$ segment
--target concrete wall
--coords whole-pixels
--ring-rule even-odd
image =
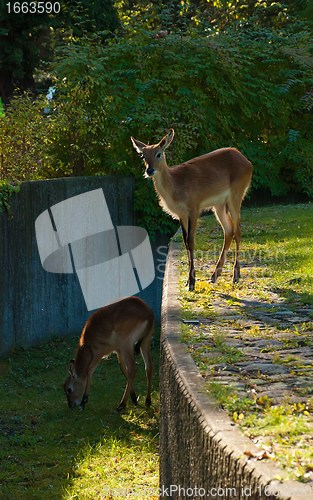
[[[169,498],[173,500],[187,498],[195,500],[202,498],[214,499],[275,500],[303,500],[313,498],[313,489],[311,485],[288,480],[282,484],[274,478],[282,475],[280,470],[269,461],[250,461],[244,454],[244,450],[255,454],[259,451],[251,441],[240,433],[223,410],[205,392],[204,383],[194,362],[180,338],[180,304],[178,298],[179,263],[180,245],[171,243],[163,285],[162,316],[160,399],[160,498]]]
[[[79,334],[86,319],[91,313],[87,311],[86,307],[76,274],[58,274],[46,272],[42,267],[39,256],[35,234],[35,221],[39,214],[51,206],[68,198],[98,188],[102,187],[114,225],[136,225],[133,207],[134,180],[130,178],[105,176],[57,179],[22,183],[20,192],[12,197],[9,215],[3,211],[0,217],[0,356],[17,346],[26,346],[54,336]],[[158,320],[160,313],[162,275],[140,294],[153,308]],[[154,247],[158,246],[159,242],[155,242]]]

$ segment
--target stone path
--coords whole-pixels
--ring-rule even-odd
[[[313,306],[300,304],[286,305],[279,296],[273,293],[271,303],[250,299],[240,299],[233,305],[229,305],[227,295],[214,299],[212,304],[215,315],[214,319],[201,319],[199,324],[192,326],[197,340],[188,346],[195,358],[200,359],[200,367],[207,363],[209,367],[208,371],[202,370],[204,377],[211,381],[234,386],[242,397],[249,395],[254,398],[268,397],[275,405],[284,402],[305,403],[313,396]],[[221,337],[222,343],[217,343],[215,339]],[[223,342],[227,347],[219,350]]]
[[[214,296],[207,314],[199,313],[199,321],[192,321],[192,334],[186,343],[203,376],[208,383],[216,382],[231,388],[233,393],[237,394],[240,400],[248,398],[255,402],[252,411],[260,408],[260,418],[264,409],[273,405],[291,406],[292,410],[312,415],[313,409],[313,306],[295,302],[289,305],[278,295],[272,292],[270,301],[255,300],[250,298],[240,299],[221,294]],[[311,431],[307,431],[298,437],[295,453],[293,444],[288,450],[288,437],[284,439],[284,444],[276,443],[276,438],[260,431],[251,436],[247,429],[247,434],[266,456],[277,459],[281,465],[284,461],[288,465],[286,471],[288,478],[291,472],[307,483],[313,484],[313,469],[308,453],[313,446],[313,436]],[[243,419],[250,412],[243,410]],[[234,407],[238,407],[238,403],[234,400]],[[313,431],[313,420],[309,421]],[[233,415],[240,416],[240,410]],[[302,451],[306,458],[301,458]],[[243,408],[248,408],[245,403]],[[298,472],[299,463],[301,467]]]

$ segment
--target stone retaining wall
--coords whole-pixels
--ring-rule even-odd
[[[5,355],[15,347],[26,347],[55,336],[78,335],[87,318],[90,314],[87,310],[76,273],[66,274],[49,273],[43,269],[39,256],[35,233],[35,221],[39,215],[53,205],[71,197],[99,188],[103,190],[114,226],[136,225],[136,215],[133,209],[133,200],[135,184],[133,178],[118,176],[97,176],[93,177],[77,177],[28,182],[22,183],[20,191],[11,197],[9,214],[4,209],[0,215],[0,356]],[[144,290],[139,295],[153,308],[157,322],[159,323],[163,273],[159,271],[156,279]],[[159,238],[153,243],[155,260],[161,256],[156,254],[158,245],[162,245],[162,258],[166,256],[166,238]]]
[[[178,298],[178,288],[179,274],[177,257],[181,250],[180,244],[172,243],[169,251],[163,287],[161,355],[160,404],[161,411],[160,426],[160,472],[161,498],[181,499],[186,498],[234,499],[307,500],[313,498],[313,490],[311,486],[292,481],[280,482],[274,478],[281,476],[281,471],[270,461],[253,461],[244,455],[245,450],[255,454],[260,450],[235,427],[227,415],[204,391],[204,384],[196,366],[185,346],[180,341],[180,304]]]

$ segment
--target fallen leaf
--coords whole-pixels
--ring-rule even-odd
[[[250,451],[251,450],[246,450],[245,452],[244,450],[244,455],[248,456],[249,458],[253,458],[257,460],[269,459],[273,459],[275,457],[267,451],[266,450],[262,450],[258,452],[255,453]]]

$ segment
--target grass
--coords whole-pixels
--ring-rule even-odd
[[[224,335],[218,330],[208,338],[208,336],[202,334],[201,330],[196,333],[189,325],[183,324],[181,328],[181,340],[188,344],[196,345],[196,349],[193,350],[193,356],[201,372],[203,370],[207,370],[208,363],[212,365],[224,363],[228,364],[234,363],[243,359],[243,355],[240,350],[235,347],[229,346],[225,341]]]
[[[144,405],[146,388],[143,364],[140,355],[136,386],[139,402],[136,408],[129,402],[126,410],[120,414],[115,411],[125,386],[125,380],[120,372],[115,355],[101,362],[93,378],[90,399],[84,411],[77,409],[69,410],[62,385],[67,373],[68,362],[72,357],[77,339],[56,339],[47,344],[13,352],[9,358],[0,360],[0,386],[1,390],[0,413],[0,498],[9,500],[13,498],[38,499],[45,497],[52,499],[74,499],[157,498],[158,480],[158,398],[157,385],[158,363],[158,346],[154,346],[153,357],[155,367],[154,378],[153,406],[148,410]]]
[[[313,383],[313,364],[304,363],[297,352],[284,352],[289,349],[312,348],[313,319],[312,315],[313,295],[313,204],[242,209],[241,282],[232,284],[232,268],[233,254],[230,252],[222,275],[215,285],[209,281],[221,249],[223,238],[221,229],[212,215],[200,220],[196,238],[196,287],[194,292],[187,292],[185,285],[187,274],[187,261],[184,249],[181,254],[181,277],[180,297],[183,319],[196,318],[200,320],[200,326],[182,325],[182,337],[207,383],[207,389],[227,411],[236,424],[259,446],[269,450],[284,470],[284,477],[308,481],[313,479]],[[256,373],[253,377],[239,374],[243,362],[255,362],[248,354],[254,340],[260,344],[260,358],[289,370],[288,376],[295,387],[292,394],[276,403],[272,397],[262,393],[261,389],[274,382],[279,386],[284,377],[279,375],[273,380],[264,373]],[[301,323],[302,309],[308,310],[310,317]],[[297,385],[301,378],[306,379],[306,385]],[[295,318],[295,322],[285,321],[286,317]],[[258,315],[263,321],[254,321]]]
[[[259,208],[242,209],[242,226],[243,240],[241,248],[241,264],[249,263],[250,268],[248,277],[243,266],[242,271],[243,280],[234,288],[231,283],[230,266],[226,264],[223,276],[219,279],[218,284],[222,282],[224,291],[230,291],[231,295],[228,300],[237,301],[244,291],[246,296],[252,294],[256,287],[257,292],[260,297],[270,299],[269,291],[276,291],[287,300],[313,304],[313,251],[312,247],[313,225],[313,204],[289,206],[275,206]],[[213,268],[213,261],[217,259],[222,246],[222,231],[212,215],[201,219],[197,233],[196,243],[197,269],[198,284],[196,292],[205,293],[206,297],[199,298],[200,302],[207,302],[209,297],[216,289],[207,281]],[[228,257],[228,263],[232,261],[233,256],[231,252]],[[208,269],[208,261],[212,262]]]
[[[313,398],[306,403],[296,403],[286,402],[280,405],[273,405],[271,399],[267,397],[252,399],[248,397],[242,398],[235,393],[233,387],[226,387],[218,383],[212,382],[208,390],[214,397],[228,412],[235,422],[256,445],[264,450],[278,462],[284,471],[282,475],[275,479],[297,479],[302,482],[310,481],[313,468],[312,438],[313,424],[312,426]]]

